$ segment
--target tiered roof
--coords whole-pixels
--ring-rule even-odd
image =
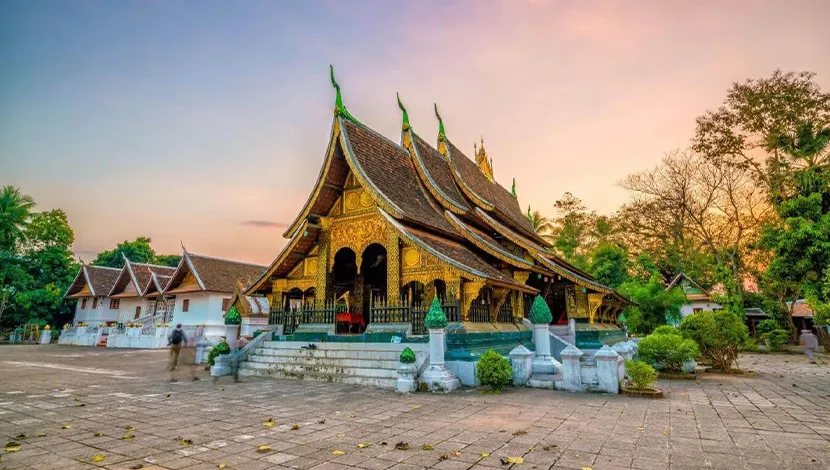
[[[75,278],[65,294],[64,298],[99,297],[107,296],[121,273],[121,269],[102,266],[98,266],[82,264]]]
[[[555,273],[599,292],[617,294],[611,289],[596,282],[593,278],[556,258],[548,249],[549,244],[535,232],[529,220],[522,212],[515,196],[490,178],[447,138],[443,123],[436,110],[439,123],[438,149],[434,148],[414,132],[403,104],[399,103],[403,113],[401,144],[395,143],[355,119],[344,107],[339,88],[331,75],[337,94],[334,119],[328,152],[313,191],[297,218],[283,235],[291,239],[269,268],[245,293],[250,294],[265,286],[267,280],[286,276],[316,243],[319,233],[318,218],[329,213],[343,191],[347,175],[351,172],[380,209],[380,213],[396,228],[404,239],[463,271],[497,284],[531,292],[537,291],[503,274],[491,259],[522,269],[551,275]]]
[[[173,294],[189,292],[204,291],[227,293],[233,293],[237,282],[249,285],[259,278],[268,267],[265,266],[190,253],[185,249],[182,259],[164,290],[164,294]],[[192,283],[187,281],[193,279]]]
[[[132,262],[124,256],[125,264],[115,283],[110,290],[108,295],[115,298],[128,297],[141,297],[153,293],[160,294],[158,276],[168,279],[175,272],[176,268],[167,266],[139,263]]]

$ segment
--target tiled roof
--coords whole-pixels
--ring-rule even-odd
[[[153,274],[165,276],[172,276],[175,272],[177,268],[173,267],[139,263],[132,263],[131,261],[130,266],[138,284],[138,289],[145,289],[140,291],[142,294],[151,281],[152,275]]]
[[[121,273],[121,269],[100,266],[82,265],[79,269],[79,271],[66,293],[64,297],[70,297],[76,294],[83,289],[84,285],[89,285],[91,295],[96,296],[107,296]]]
[[[430,200],[422,187],[411,157],[406,150],[371,129],[342,118],[344,130],[358,168],[353,168],[389,202],[407,221],[449,234],[454,234],[453,229]]]
[[[206,291],[223,292],[234,292],[236,282],[239,281],[246,285],[250,285],[262,275],[268,266],[257,265],[201,255],[186,253],[195,271],[194,275],[201,281]]]
[[[494,181],[490,181],[482,172],[479,167],[451,142],[447,141],[452,167],[456,170],[456,175],[467,188],[492,207],[499,217],[512,228],[519,231],[539,243],[546,244],[534,231],[531,223],[521,210],[516,199],[510,192]]]
[[[485,252],[511,265],[524,269],[539,269],[534,266],[534,262],[526,260],[520,253],[514,253],[509,251],[491,236],[476,228],[463,222],[455,215],[447,211],[445,215],[454,227],[470,242]]]
[[[787,302],[788,307],[792,307],[792,317],[803,317],[812,318],[814,315],[814,313],[805,299],[799,299],[795,301],[795,305],[793,307],[791,302]]]
[[[423,183],[433,185],[448,202],[464,212],[470,210],[470,205],[457,186],[451,172],[451,170],[445,158],[434,148],[412,131],[413,140],[417,152],[415,156],[421,160],[427,181]]]
[[[317,242],[320,230],[317,228],[308,227],[308,221],[304,221],[291,239],[286,244],[267,270],[262,273],[253,283],[251,283],[245,293],[248,294],[259,291],[269,291],[271,287],[266,281],[272,276],[277,277],[285,277],[312,248]]]

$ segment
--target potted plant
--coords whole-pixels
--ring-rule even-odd
[[[403,393],[412,392],[417,390],[417,383],[415,377],[417,373],[416,360],[416,356],[414,352],[411,348],[407,347],[400,353],[400,365],[398,369],[398,378],[396,384],[396,390]]]
[[[222,337],[219,343],[216,345],[209,351],[207,359],[210,369],[211,376],[221,376],[230,373],[229,355],[231,351],[230,345],[226,342],[226,338]]]

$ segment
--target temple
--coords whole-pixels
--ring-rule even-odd
[[[341,90],[331,75],[336,98],[329,142],[318,177],[303,207],[285,232],[286,245],[264,273],[244,291],[245,296],[268,296],[270,307],[269,321],[286,339],[338,341],[337,337],[360,336],[363,341],[389,341],[389,335],[413,342],[426,333],[422,321],[432,299],[437,296],[448,319],[448,356],[458,349],[474,355],[474,344],[493,346],[497,340],[513,346],[526,341],[530,333],[526,320],[533,298],[540,294],[553,313],[552,327],[583,348],[594,349],[626,338],[617,320],[627,301],[618,293],[556,256],[521,210],[514,190],[508,191],[494,180],[493,163],[482,143],[474,149],[474,162],[453,142],[436,107],[438,130],[433,145],[418,134],[399,98],[402,120],[399,142],[393,142],[355,118],[344,105]]]

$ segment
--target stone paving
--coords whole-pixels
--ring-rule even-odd
[[[665,381],[658,383],[668,394],[663,400],[514,388],[496,396],[469,389],[448,395],[416,394],[405,396],[388,391],[350,385],[255,378],[236,384],[224,377],[216,386],[210,380],[192,381],[169,382],[164,370],[165,351],[111,350],[51,345],[47,346],[0,346],[0,434],[6,442],[23,433],[20,450],[0,456],[0,468],[70,469],[93,468],[236,469],[393,470],[496,468],[519,470],[559,468],[580,469],[830,469],[830,368],[825,358],[820,365],[808,365],[803,355],[749,355],[742,358],[741,367],[757,371],[755,376],[702,375],[698,381]],[[409,450],[395,450],[398,442],[408,442]],[[505,459],[522,457],[522,464],[511,464]],[[270,418],[277,423],[269,427],[262,425]],[[93,463],[94,456],[103,456],[105,460]]]

